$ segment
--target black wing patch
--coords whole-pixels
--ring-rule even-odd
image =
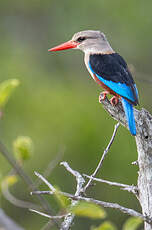
[[[110,54],[94,54],[90,55],[89,63],[92,69],[96,74],[100,76],[106,80],[112,81],[118,83],[123,83],[130,87],[133,93],[134,97],[136,103],[138,103],[138,97],[135,86],[135,83],[129,70],[128,71],[128,67],[124,59],[117,53],[114,53]]]
[[[128,70],[127,64],[126,63],[122,57],[118,54],[117,53],[114,53],[110,54],[96,54],[90,55],[90,59],[89,62],[91,66],[91,67],[96,74],[102,77],[107,80],[112,80],[110,81],[124,83],[128,85],[130,85],[135,84],[131,74]]]

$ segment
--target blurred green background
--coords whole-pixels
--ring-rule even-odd
[[[90,77],[83,63],[83,54],[79,51],[72,50],[56,53],[48,53],[48,49],[71,38],[75,32],[88,29],[100,30],[105,33],[113,48],[123,56],[129,64],[134,66],[134,77],[139,90],[140,100],[140,107],[144,107],[152,112],[150,95],[151,91],[152,30],[151,31],[152,19],[151,15],[152,7],[152,1],[133,0],[123,1],[119,0],[111,1],[104,0],[96,1],[89,0],[85,1],[29,0],[0,0],[0,72],[1,80],[16,78],[20,80],[21,84],[15,92],[5,109],[3,118],[0,122],[0,138],[12,151],[12,142],[19,135],[26,135],[32,138],[35,148],[35,155],[26,163],[24,167],[31,177],[35,180],[34,171],[42,173],[50,161],[54,159],[57,153],[65,148],[63,160],[69,162],[72,167],[83,173],[90,174],[96,166],[104,149],[108,143],[112,134],[115,122],[103,109],[98,102],[98,97],[101,89]],[[120,127],[115,141],[98,176],[107,179],[124,183],[132,184],[136,183],[138,168],[130,164],[137,159],[135,140],[125,128]],[[139,204],[133,195],[105,185],[98,184],[89,190],[87,194],[101,200],[117,202],[123,205],[140,211]],[[1,196],[1,208],[27,230],[41,229],[48,220],[30,212],[26,209],[16,208]],[[65,170],[62,166],[58,165],[49,177],[51,182],[59,186],[63,191],[74,192],[75,180]],[[12,193],[17,197],[24,200],[30,200],[29,190],[21,179],[12,189]],[[109,219],[120,229],[127,216],[115,210],[107,210]],[[102,222],[81,218],[77,218],[72,229],[90,229],[90,225],[97,225]],[[11,168],[4,158],[0,155],[0,172],[3,176],[7,174]],[[52,202],[52,207],[57,211],[56,203]]]

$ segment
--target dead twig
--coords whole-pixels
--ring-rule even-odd
[[[21,166],[17,163],[13,157],[9,152],[3,143],[0,140],[0,152],[10,164],[13,168],[15,172],[16,173],[21,177],[28,186],[30,190],[35,191],[33,190],[38,190],[38,187],[36,186],[35,185],[31,178],[25,173]],[[37,199],[38,199],[41,205],[44,210],[51,214],[53,213],[53,211],[48,202],[41,196],[37,195]],[[57,220],[53,220],[57,227],[59,228],[59,226],[57,222],[55,221]]]
[[[119,126],[119,123],[117,123],[114,128],[114,130],[111,138],[109,143],[104,151],[98,164],[95,170],[91,175],[91,177],[86,185],[83,189],[84,194],[85,192],[91,184],[92,180],[92,177],[95,177],[97,173],[102,166],[104,160],[113,142],[116,135],[117,130]]]
[[[61,219],[65,217],[67,215],[65,215],[51,216],[51,215],[41,212],[37,210],[31,209],[29,209],[30,211],[38,214],[42,216],[46,217],[50,219]]]
[[[137,186],[124,184],[122,183],[114,182],[102,179],[93,177],[85,174],[83,174],[84,176],[88,178],[94,180],[92,181],[96,181],[101,183],[105,183],[112,186],[116,186],[121,188],[123,190],[127,190],[125,191],[131,192],[136,195],[138,194],[138,188]]]
[[[83,187],[83,186],[85,182],[85,181],[82,176],[79,172],[72,169],[67,162],[61,162],[60,164],[64,166],[66,169],[68,171],[76,178],[77,186],[75,194],[75,196],[79,196]],[[64,221],[62,222],[60,230],[66,230],[70,229],[71,226],[74,218],[74,214],[70,213],[68,213],[65,217]],[[76,205],[77,201],[72,201],[71,207],[72,206]]]
[[[60,194],[61,194],[69,198],[70,198],[75,201],[82,201],[91,202],[97,205],[107,208],[117,209],[121,211],[123,213],[130,215],[130,216],[139,217],[145,221],[150,224],[152,223],[152,219],[147,216],[145,216],[138,212],[132,209],[127,208],[120,205],[116,203],[114,203],[106,202],[94,199],[89,197],[85,197],[73,195],[69,193],[64,192],[60,192]],[[48,195],[52,195],[56,190],[53,185],[44,178],[41,174],[37,173],[35,174],[52,190],[50,191],[38,191],[30,193],[33,195],[36,194],[42,195],[46,194]]]

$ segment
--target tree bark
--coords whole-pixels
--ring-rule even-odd
[[[138,194],[137,196],[141,206],[143,215],[145,215],[151,218],[152,218],[152,115],[146,110],[142,108],[140,111],[135,109],[134,108],[135,121],[136,119],[137,134],[135,138],[136,142],[137,149],[138,155],[138,167],[139,165],[138,178],[137,184],[138,190]],[[108,99],[106,98],[105,100],[101,101],[101,103],[107,112],[115,119],[120,122],[123,126],[127,127],[127,123],[124,112],[120,101],[117,106],[112,106]],[[145,230],[152,230],[152,224],[149,224],[145,222]]]

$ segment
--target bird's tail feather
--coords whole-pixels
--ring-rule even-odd
[[[131,134],[135,136],[136,134],[136,126],[134,116],[133,105],[127,101],[127,100],[122,97],[121,100],[122,98],[122,102],[126,117],[129,129],[131,133]]]

